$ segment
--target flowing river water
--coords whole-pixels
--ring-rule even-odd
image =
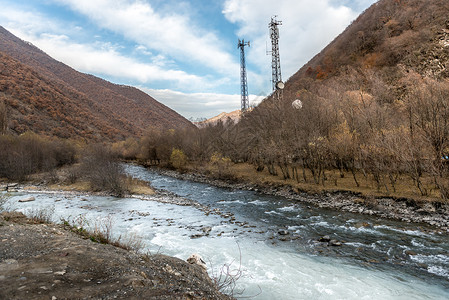
[[[207,262],[210,276],[218,276],[225,265],[229,265],[233,274],[241,270],[241,276],[236,283],[233,295],[258,299],[449,299],[449,236],[419,224],[411,224],[367,216],[322,209],[274,196],[265,195],[252,191],[219,188],[207,184],[175,179],[138,166],[126,165],[126,171],[134,177],[151,182],[153,187],[171,192],[146,199],[105,197],[58,193],[33,192],[34,202],[17,202],[29,196],[30,192],[11,193],[4,204],[5,209],[33,213],[40,209],[54,209],[53,220],[81,218],[88,221],[83,225],[88,226],[105,219],[112,220],[112,232],[114,236],[139,236],[147,250],[177,257],[184,260],[192,254],[197,252]],[[343,244],[339,247],[318,240],[326,235]],[[177,199],[191,205],[179,205]]]

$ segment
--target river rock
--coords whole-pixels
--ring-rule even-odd
[[[211,233],[212,227],[208,226],[207,227],[203,227],[202,230],[206,235],[209,235],[210,231]]]
[[[18,187],[18,183],[10,183],[5,185],[7,186],[3,188],[5,189],[3,190],[8,191],[16,191],[14,190]]]
[[[200,255],[196,254],[192,254],[187,260],[188,263],[197,265],[201,267],[204,271],[207,271],[207,267],[205,262],[201,257]]]
[[[418,254],[414,251],[410,250],[406,250],[405,253],[406,254],[410,256],[415,256]]]
[[[342,242],[335,240],[334,241],[333,239],[329,241],[328,244],[330,246],[342,246]]]
[[[35,197],[29,197],[27,198],[21,199],[17,202],[28,202],[35,201]]]
[[[287,235],[290,233],[286,230],[279,230],[278,233],[280,235]]]
[[[204,236],[204,234],[195,234],[190,236],[191,239],[195,239],[200,238]],[[159,224],[158,226],[160,226]]]
[[[329,236],[327,235],[326,235],[322,237],[317,241],[322,242],[330,242],[331,240]]]
[[[134,288],[141,288],[145,286],[145,284],[143,280],[141,280],[135,279],[131,281],[131,286]]]
[[[0,270],[5,271],[11,271],[19,268],[19,264],[17,260],[11,259],[7,259],[1,263],[0,264]]]
[[[354,227],[358,229],[362,227],[366,228],[371,226],[369,225],[371,224],[364,222],[359,222],[355,224]]]

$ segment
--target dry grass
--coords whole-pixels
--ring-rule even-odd
[[[74,171],[78,166],[79,165],[66,166],[56,170],[56,174],[57,182],[49,182],[46,187],[51,190],[64,191],[87,192],[92,192],[92,187],[88,180],[83,179],[79,176],[73,176]],[[123,182],[130,194],[145,195],[154,195],[155,193],[154,189],[150,186],[148,182],[127,176],[126,178],[125,176]],[[38,173],[32,175],[31,180],[34,182],[40,182],[44,181],[48,177],[48,173]],[[36,190],[40,188],[34,186],[29,186],[24,188],[30,190]]]
[[[131,194],[146,195],[154,195],[155,193],[154,189],[150,186],[148,182],[134,178],[130,177],[127,177],[126,181],[125,181]]]
[[[154,195],[155,193],[154,189],[151,188],[147,182],[133,178],[127,177],[125,181],[127,188],[131,194],[144,195]],[[87,192],[91,191],[91,187],[89,181],[77,181],[73,183],[60,182],[56,184],[51,184],[47,187],[52,190],[73,191],[83,192]]]
[[[51,223],[54,212],[54,207],[44,207],[46,208],[41,207],[37,208],[38,207],[33,207],[26,210],[25,213],[29,218],[35,222],[40,223]]]
[[[48,185],[47,187],[52,190],[72,191],[84,192],[88,192],[91,191],[90,183],[86,181],[77,181],[74,183],[69,183],[61,182],[53,184]]]
[[[144,250],[145,245],[141,237],[134,233],[127,233],[123,236],[121,235],[117,238],[113,238],[113,228],[114,220],[112,214],[95,220],[88,220],[84,214],[77,216],[77,217],[59,220],[65,227],[71,231],[85,238],[97,243],[108,244],[127,250],[131,250],[137,252]]]

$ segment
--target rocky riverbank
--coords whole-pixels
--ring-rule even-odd
[[[156,168],[154,170],[165,175],[180,179],[205,183],[220,187],[235,189],[240,189],[251,190],[265,194],[280,196],[296,201],[305,202],[319,207],[369,215],[409,222],[426,224],[441,231],[449,232],[449,203],[445,203],[428,201],[418,201],[402,198],[398,199],[386,197],[379,198],[369,197],[365,197],[359,194],[335,191],[337,192],[316,193],[312,194],[292,189],[290,186],[277,186],[256,184],[247,182],[238,182],[222,180],[210,178],[202,174],[182,173],[166,169]]]
[[[162,255],[142,255],[107,244],[101,244],[82,238],[63,225],[40,223],[27,218],[23,214],[15,212],[2,212],[0,216],[0,285],[0,299],[164,299],[232,299],[218,291],[214,283],[200,266],[191,264],[179,259]]]

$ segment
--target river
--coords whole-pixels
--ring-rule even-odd
[[[206,184],[174,179],[134,165],[126,165],[126,171],[134,177],[151,182],[153,187],[174,193],[152,197],[148,199],[103,197],[62,193],[22,192],[10,194],[3,206],[9,210],[17,210],[30,214],[40,209],[54,210],[53,220],[82,218],[86,227],[106,219],[111,219],[113,236],[138,236],[144,244],[144,251],[156,252],[184,259],[197,252],[207,262],[210,276],[218,276],[227,265],[232,274],[241,274],[234,290],[234,295],[259,299],[449,299],[449,241],[447,233],[440,233],[423,225],[405,223],[368,216],[321,209],[280,197],[265,195],[252,191],[225,189]],[[343,245],[333,246],[318,240],[326,235]],[[195,205],[180,205],[171,203],[179,196],[190,201]],[[17,202],[30,194],[36,198],[33,202]]]

